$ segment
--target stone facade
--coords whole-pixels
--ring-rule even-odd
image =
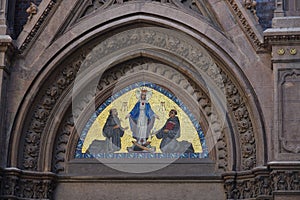
[[[0,109],[0,199],[154,199],[162,198],[167,199],[298,199],[300,195],[300,145],[299,136],[300,80],[299,60],[300,43],[299,20],[296,1],[269,1],[223,0],[197,1],[163,0],[158,1],[88,0],[44,0],[35,2],[38,7],[37,13],[29,20],[25,14],[30,1],[1,1],[0,19]],[[155,167],[165,164],[155,160],[121,158],[106,165],[103,161],[91,158],[75,158],[76,146],[80,138],[80,133],[97,107],[116,91],[140,81],[149,81],[162,86],[173,93],[187,105],[203,128],[209,152],[208,158],[198,159],[181,158],[161,169],[145,173],[129,173],[116,170],[113,166],[122,165],[125,169],[137,166]]]

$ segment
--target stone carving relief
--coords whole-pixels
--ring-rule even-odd
[[[247,147],[242,148],[242,169],[245,170],[253,168],[256,162],[256,148],[252,125],[252,121],[246,108],[244,100],[241,96],[239,91],[227,74],[208,57],[203,54],[200,49],[189,43],[179,38],[157,30],[150,30],[145,28],[143,29],[131,30],[115,35],[104,41],[94,49],[94,54],[89,55],[91,59],[97,59],[99,55],[105,56],[120,49],[125,48],[141,43],[149,44],[177,55],[184,57],[205,74],[220,88],[225,92],[229,107],[234,114],[239,133],[237,136],[242,144]],[[65,68],[53,83],[52,85],[48,86],[47,92],[43,96],[41,100],[34,109],[35,113],[26,133],[25,140],[23,160],[23,165],[24,169],[32,170],[36,170],[40,146],[40,140],[44,130],[45,125],[49,116],[57,100],[66,88],[71,84],[75,77],[77,71],[85,55],[82,55],[80,59]],[[217,148],[223,151],[222,154],[226,156],[225,149],[226,144],[222,135]],[[199,101],[201,106],[206,100],[200,97]],[[93,61],[91,60],[84,63],[89,66]],[[204,106],[207,111],[211,113],[211,108]],[[103,87],[106,83],[104,81],[102,86],[100,82],[99,88]],[[225,167],[226,160],[223,164]]]
[[[99,82],[97,93],[101,94],[104,90],[112,85],[116,84],[120,78],[129,74],[134,74],[140,71],[147,73],[155,73],[159,76],[163,76],[173,82],[177,83],[184,90],[188,91],[191,96],[198,102],[201,107],[203,113],[209,118],[211,123],[215,125],[215,131],[216,135],[222,135],[218,140],[217,144],[218,152],[217,150],[219,168],[225,170],[227,166],[227,144],[224,132],[222,131],[222,127],[221,123],[218,118],[218,114],[214,110],[209,99],[205,93],[196,88],[195,89],[195,84],[187,82],[184,76],[174,69],[165,65],[158,63],[153,60],[149,59],[139,59],[129,62],[125,63],[114,68],[106,72],[102,77],[103,77]],[[55,162],[54,171],[57,172],[64,171],[64,167],[66,158],[65,152],[66,144],[68,143],[70,134],[74,129],[73,117],[69,116],[64,124],[63,124],[57,145],[55,156]],[[78,106],[74,108],[75,112],[73,114],[75,118],[84,113],[84,109],[91,100],[94,95],[91,90],[88,98],[83,98],[83,102],[78,102]]]
[[[227,74],[223,74],[223,77],[225,85],[225,90],[229,107],[230,107],[237,122],[238,128],[238,130],[240,134],[239,140],[241,148],[242,158],[243,158],[242,163],[242,168],[245,169],[252,169],[256,164],[256,149],[254,136],[253,129],[250,117],[246,107],[243,99],[240,95],[237,89],[234,85],[231,80],[230,81],[226,75]]]
[[[43,173],[30,173],[22,172],[16,169],[9,169],[4,171],[4,175],[3,179],[1,183],[2,184],[0,196],[1,199],[43,199],[48,200],[53,199],[53,192],[56,186],[55,179],[55,175],[48,173],[49,174]]]
[[[156,3],[167,4],[168,6],[172,6],[178,9],[183,9],[191,12],[191,11],[199,14],[208,18],[212,17],[207,8],[207,5],[204,4],[203,1],[195,0],[150,0]],[[83,6],[83,11],[79,18],[81,18],[90,14],[100,9],[106,9],[110,7],[115,5],[119,5],[127,3],[131,3],[135,2],[138,3],[138,1],[132,0],[88,0]],[[146,0],[144,0],[139,1],[142,2]]]
[[[31,170],[37,170],[37,161],[39,156],[40,146],[40,141],[42,137],[43,131],[47,122],[49,116],[56,102],[60,97],[64,91],[74,80],[77,72],[81,64],[81,60],[83,60],[85,56],[85,53],[82,53],[78,58],[78,60],[74,61],[71,66],[67,66],[56,79],[51,86],[49,86],[38,105],[35,107],[34,112],[31,123],[25,137],[25,142],[23,155],[24,159],[23,165],[24,169]]]
[[[250,174],[251,178],[244,178],[248,176],[242,175],[238,175],[236,176],[232,175],[228,175],[224,177],[225,181],[224,186],[226,193],[228,199],[247,199],[256,198],[273,199],[273,192],[280,191],[295,191],[300,192],[300,179],[298,170],[275,170],[271,171],[265,170],[261,170],[256,176]]]
[[[219,27],[219,24],[214,16],[213,12],[212,12],[208,3],[200,0],[141,0],[85,0],[76,5],[76,10],[69,16],[65,23],[62,27],[56,34],[55,39],[61,35],[70,27],[77,23],[79,23],[82,18],[85,18],[98,12],[103,12],[107,10],[115,8],[127,4],[140,4],[141,6],[146,3],[152,3],[155,5],[160,4],[160,5],[174,8],[174,11],[181,10],[186,13],[205,20],[206,21],[216,27]]]
[[[65,170],[66,154],[66,152],[70,137],[71,133],[77,130],[74,130],[74,121],[73,116],[72,114],[68,116],[66,120],[63,124],[58,136],[58,140],[55,145],[56,146],[55,151],[53,158],[53,170],[55,173],[59,173]]]
[[[252,44],[256,51],[261,52],[267,52],[266,45],[260,40],[259,36],[254,30],[252,27],[254,27],[254,25],[250,25],[250,23],[246,18],[238,5],[238,4],[237,0],[226,0],[231,7],[233,11],[233,12],[239,21],[242,28],[246,34],[248,38]],[[250,9],[253,10],[253,6],[251,5],[255,5],[252,0],[245,0],[250,3],[245,4],[249,10],[249,6],[250,4]]]
[[[81,13],[77,14],[72,13],[67,22],[56,35],[55,39],[56,38],[63,33],[66,28],[72,25],[77,22],[81,18],[90,14],[98,10],[105,9],[110,6],[117,4],[121,4],[129,2],[133,2],[133,0],[87,0],[79,3],[83,6],[80,7]],[[209,22],[214,24],[214,26],[219,26],[213,14],[210,10],[207,5],[201,1],[197,0],[163,0],[155,1],[157,0],[152,0],[154,3],[159,2],[163,4],[167,4],[169,6],[173,6],[176,8],[183,9],[190,13],[194,11],[202,16],[204,16]],[[266,51],[266,45],[259,38],[257,34],[247,20],[239,8],[235,0],[227,0],[228,4],[232,7],[234,14],[236,15],[249,39],[254,46],[257,51]],[[19,48],[19,52],[22,53],[26,50],[31,41],[35,36],[47,17],[54,6],[56,1],[51,1],[48,6],[40,17],[38,21]],[[244,5],[253,12],[255,12],[256,1],[249,0],[245,0]],[[77,18],[79,19],[73,19],[74,15],[78,15]],[[267,44],[269,40],[267,36],[265,40]],[[136,1],[137,4],[140,1]]]
[[[256,14],[256,8],[257,2],[254,0],[244,0],[244,6],[253,13],[254,17],[255,17],[256,21],[258,21],[258,18]]]
[[[284,191],[288,190],[289,191],[299,191],[300,189],[300,178],[299,174],[300,172],[296,170],[295,171],[289,170],[290,171],[280,170],[276,170],[271,173],[271,177],[273,181],[274,185],[274,190],[277,191],[283,190]]]
[[[46,20],[49,14],[53,8],[56,3],[54,1],[50,1],[48,5],[34,26],[30,32],[27,36],[26,38],[19,48],[19,53],[23,53],[30,43],[34,37],[35,37],[42,25]]]
[[[30,16],[28,16],[28,20],[31,20],[33,16],[33,15],[37,14],[38,10],[37,5],[36,5],[32,2],[31,1],[29,8],[26,9],[26,13]]]
[[[280,104],[279,106],[282,113],[279,113],[280,117],[279,128],[279,139],[281,147],[280,150],[281,153],[291,153],[296,154],[300,152],[300,147],[299,140],[298,131],[300,127],[299,125],[300,119],[297,113],[294,108],[298,108],[300,105],[300,95],[298,91],[300,90],[300,70],[284,70],[279,72],[279,100]]]

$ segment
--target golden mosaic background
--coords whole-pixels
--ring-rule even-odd
[[[184,111],[174,102],[166,96],[157,91],[147,87],[143,87],[148,90],[152,90],[153,94],[149,102],[154,112],[158,115],[160,119],[156,119],[153,130],[154,131],[161,129],[169,117],[168,114],[171,109],[176,109],[178,113],[179,118],[181,127],[181,136],[176,140],[180,141],[184,140],[192,143],[195,151],[195,153],[201,153],[202,149],[200,141],[198,134],[191,121]],[[88,132],[82,148],[82,153],[86,152],[93,140],[106,140],[102,133],[103,127],[109,114],[109,110],[112,108],[116,108],[118,111],[119,117],[121,121],[122,127],[126,127],[130,127],[129,123],[129,119],[125,120],[126,115],[129,113],[136,103],[138,101],[135,94],[136,89],[128,92],[124,94],[120,97],[114,101],[107,107],[102,111],[93,124]],[[121,150],[115,153],[127,153],[127,147],[131,147],[134,140],[132,137],[132,134],[130,128],[125,131],[124,135],[121,139],[122,146]],[[156,153],[161,153],[159,147],[161,139],[157,139],[154,135],[154,137],[148,139],[148,141],[151,141],[151,146],[156,146]]]

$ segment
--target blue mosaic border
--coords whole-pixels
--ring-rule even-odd
[[[194,116],[190,111],[184,104],[184,103],[175,96],[166,90],[159,86],[150,82],[139,82],[128,86],[117,93],[113,95],[109,98],[96,110],[88,121],[80,136],[76,149],[75,158],[135,158],[193,158],[208,158],[208,149],[206,143],[204,134],[202,129],[199,123]],[[188,153],[190,154],[184,153],[108,153],[92,154],[88,152],[86,153],[82,153],[82,147],[85,139],[90,128],[101,112],[115,100],[124,94],[132,90],[143,86],[148,87],[157,91],[171,99],[174,102],[188,115],[194,126],[197,131],[202,146],[203,152],[201,153]]]

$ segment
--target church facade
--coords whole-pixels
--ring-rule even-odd
[[[176,199],[243,199],[296,200],[300,195],[300,19],[300,3],[295,0],[88,0],[0,0],[0,158],[0,199]],[[103,133],[104,126],[110,130],[108,134],[118,134],[113,137]]]

